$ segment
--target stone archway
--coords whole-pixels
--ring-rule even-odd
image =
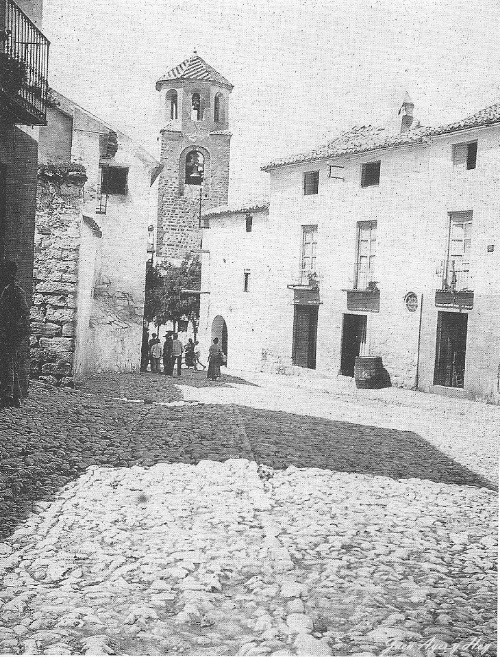
[[[214,319],[212,323],[211,337],[212,341],[216,337],[219,339],[219,343],[224,354],[228,357],[228,334],[227,325],[224,319],[221,315],[217,315]]]

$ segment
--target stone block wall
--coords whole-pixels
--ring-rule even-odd
[[[192,149],[200,148],[206,155],[206,178],[203,186],[202,201],[202,211],[226,204],[228,199],[230,138],[230,134],[206,135],[198,135],[196,141],[191,141],[180,133],[164,131],[162,135],[161,161],[164,166],[158,180],[158,255],[169,260],[182,260],[188,251],[200,247],[201,233],[199,226],[200,196],[198,186],[183,186],[181,179],[184,173],[181,163],[183,154],[187,148]]]
[[[33,305],[31,309],[31,376],[56,385],[72,385],[77,293],[81,206],[83,197],[83,185],[86,179],[85,170],[81,165],[71,165],[64,167],[49,166],[40,166],[38,176],[37,217],[35,234],[34,285]]]

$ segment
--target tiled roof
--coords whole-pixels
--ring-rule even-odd
[[[265,199],[258,199],[260,200],[244,202],[237,204],[231,204],[220,206],[206,210],[202,214],[203,217],[210,217],[221,216],[229,214],[234,214],[263,211],[269,209],[269,201]]]
[[[496,103],[476,113],[457,122],[435,128],[430,128],[429,131],[431,135],[435,135],[449,133],[470,128],[481,127],[500,122],[500,103]]]
[[[232,91],[233,85],[225,78],[206,62],[195,52],[191,56],[170,70],[162,77],[158,80],[157,85],[161,82],[179,80],[186,80],[214,82]]]
[[[386,128],[373,126],[357,126],[343,133],[339,137],[316,149],[308,152],[279,159],[264,166],[262,170],[267,171],[281,166],[319,160],[325,158],[356,154],[387,148],[428,142],[430,137],[467,129],[484,126],[500,122],[500,102],[482,110],[475,114],[457,122],[433,128],[425,127],[414,128],[402,133],[390,131]]]

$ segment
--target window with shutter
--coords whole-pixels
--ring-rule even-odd
[[[474,141],[456,144],[452,144],[452,159],[454,167],[470,170],[476,168],[477,156],[477,149],[478,145],[477,140]]]
[[[471,235],[472,231],[472,212],[458,212],[450,214],[448,254],[445,276],[446,287],[458,290],[471,290],[470,269]]]
[[[376,281],[375,276],[375,268],[377,237],[377,221],[369,221],[367,222],[358,222],[357,260],[356,265],[356,276],[355,289],[367,289],[370,283]]]
[[[362,164],[361,177],[361,187],[366,187],[370,186],[379,185],[380,179],[380,170],[381,164],[380,160],[375,162],[370,162]]]
[[[305,172],[303,176],[303,191],[304,195],[313,195],[318,194],[319,184],[319,171],[311,171],[309,172]]]
[[[309,284],[309,280],[311,275],[316,272],[317,233],[318,225],[311,225],[309,226],[303,226],[301,264],[301,284],[305,285]]]

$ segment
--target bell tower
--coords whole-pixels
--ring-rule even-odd
[[[199,248],[201,239],[200,211],[226,204],[228,199],[230,146],[229,117],[229,98],[233,85],[195,53],[166,73],[155,85],[160,97],[162,127],[160,132],[161,146],[160,160],[164,167],[159,177],[158,202],[157,256],[168,261],[180,261],[190,249]]]

